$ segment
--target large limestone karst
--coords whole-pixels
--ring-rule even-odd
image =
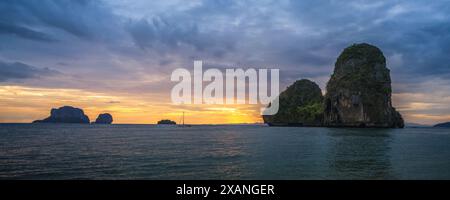
[[[401,115],[392,107],[391,98],[391,84],[390,71],[386,66],[386,60],[380,49],[374,46],[364,43],[360,44],[355,44],[345,49],[338,58],[336,62],[334,71],[327,85],[327,91],[324,102],[324,126],[339,127],[369,127],[392,128],[400,128],[404,127],[404,122]]]
[[[83,113],[85,112],[81,109],[72,107],[73,106],[62,106],[64,107],[57,108],[53,108],[50,113],[50,116],[42,120],[37,120],[32,123],[90,123],[88,116]]]
[[[271,126],[320,126],[322,123],[323,103],[323,98],[320,87],[315,83],[308,80],[304,79],[302,80],[298,80],[279,95],[279,110],[277,114],[273,115],[266,115],[262,117],[265,123]]]

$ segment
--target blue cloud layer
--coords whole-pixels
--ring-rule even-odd
[[[0,82],[5,81],[13,81],[22,79],[37,78],[44,76],[48,76],[60,74],[58,71],[52,70],[48,68],[40,68],[28,65],[23,63],[17,62],[11,63],[0,61]]]
[[[351,0],[347,1],[317,0],[304,1],[288,0],[277,1],[267,0],[196,0],[187,2],[179,0],[153,1],[126,1],[122,0],[104,1],[5,0],[0,2],[0,59],[7,63],[21,62],[31,66],[46,66],[83,80],[54,84],[47,82],[39,82],[43,85],[53,85],[94,90],[119,90],[140,92],[146,88],[167,88],[168,79],[161,78],[156,81],[150,81],[149,74],[154,77],[166,77],[176,67],[191,67],[194,59],[206,60],[210,65],[225,66],[266,67],[280,67],[284,87],[299,78],[310,78],[316,80],[323,88],[332,70],[335,60],[343,48],[354,43],[367,42],[378,46],[385,52],[394,82],[394,93],[431,93],[425,85],[429,85],[430,80],[437,80],[436,90],[445,89],[442,85],[450,83],[450,3],[445,0],[395,0],[385,1]],[[4,69],[10,70],[12,65],[2,65],[3,69],[0,81],[10,79]],[[119,88],[108,87],[113,80],[123,82]],[[31,70],[17,67],[13,70]],[[449,90],[443,95],[450,96]]]

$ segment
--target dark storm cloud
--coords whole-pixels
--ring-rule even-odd
[[[9,34],[14,35],[27,39],[36,40],[40,41],[51,42],[56,41],[53,39],[48,35],[44,33],[32,30],[28,28],[23,27],[14,25],[6,24],[0,22],[0,34]]]
[[[394,82],[404,84],[419,84],[431,78],[450,79],[450,7],[448,1],[440,0],[434,1],[416,0],[374,1],[362,0],[340,1],[323,0],[299,1],[290,0],[280,1],[261,1],[201,0],[189,2],[175,0],[163,1],[54,1],[50,0],[36,1],[7,1],[0,1],[0,41],[5,40],[5,35],[12,35],[29,40],[44,41],[58,41],[42,51],[28,53],[55,59],[52,55],[58,52],[58,62],[68,63],[63,56],[84,58],[90,64],[77,63],[78,70],[97,70],[101,72],[119,70],[132,72],[155,71],[168,75],[166,71],[176,67],[190,67],[193,59],[202,59],[224,64],[228,66],[236,64],[245,67],[280,67],[283,80],[293,80],[306,77],[311,78],[327,77],[331,74],[335,59],[344,48],[354,43],[366,42],[379,46],[384,52],[388,60],[389,67],[395,77]],[[15,55],[22,55],[29,46],[11,43],[9,45],[19,49]],[[99,48],[108,47],[105,51],[96,51],[88,46]],[[90,42],[84,44],[70,36]],[[413,90],[407,87],[402,87],[402,91]],[[71,64],[58,66],[67,68]],[[93,67],[92,63],[102,63]],[[97,58],[89,58],[93,54]],[[118,66],[111,70],[111,66]]]
[[[399,82],[419,81],[421,80],[410,78],[418,75],[425,76],[447,78],[450,73],[450,58],[449,54],[450,46],[450,8],[447,1],[344,1],[291,1],[286,8],[293,16],[292,23],[300,26],[309,27],[311,31],[317,33],[314,37],[306,36],[312,40],[306,41],[306,45],[319,46],[319,49],[329,49],[336,53],[324,58],[333,62],[339,52],[345,47],[353,43],[366,42],[379,46],[388,58],[388,63],[391,56],[398,55],[401,62],[396,65],[389,66],[394,73],[400,74],[404,79]],[[301,63],[308,63],[320,65],[320,59],[309,55],[315,48],[299,47],[300,56],[293,54],[287,59]],[[298,37],[291,37],[287,40],[303,38],[300,34]]]
[[[195,46],[197,49],[201,49],[202,47],[201,43],[198,43],[196,38],[198,38],[198,29],[196,24],[186,24],[176,23],[170,22],[164,19],[158,18],[153,18],[150,22],[145,19],[142,19],[132,23],[129,27],[129,30],[137,46],[138,46],[144,49],[147,48],[153,48],[158,51],[164,51],[164,50],[176,48],[183,44],[187,44]]]
[[[19,62],[14,62],[12,63],[8,62],[0,61],[0,82],[22,79],[35,78],[43,76],[57,75],[60,72],[47,68],[40,68],[32,66]]]
[[[446,114],[440,111],[450,102],[450,5],[449,0],[387,0],[383,1],[363,0],[338,1],[334,0],[238,0],[167,0],[161,1],[135,0],[131,1],[121,0],[1,0],[0,8],[0,82],[7,84],[13,82],[23,85],[46,88],[71,88],[99,92],[133,95],[169,94],[171,89],[170,74],[174,68],[182,67],[192,69],[193,60],[204,60],[205,68],[251,67],[264,68],[280,68],[281,89],[301,78],[308,78],[318,82],[323,89],[333,70],[335,60],[344,48],[354,43],[370,43],[379,47],[384,52],[392,75],[394,96],[399,108],[406,108],[401,112]],[[432,106],[420,112],[414,108],[415,103]],[[33,66],[52,66],[52,70]],[[63,76],[56,76],[60,71]]]
[[[82,39],[92,39],[97,36],[103,34],[104,31],[108,31],[107,27],[109,23],[115,24],[111,19],[111,13],[98,1],[75,0],[69,1],[47,0],[32,1],[26,0],[5,0],[0,2],[0,33],[6,33],[15,34],[16,36],[44,41],[52,40],[50,34],[56,35],[59,30]],[[36,31],[40,29],[47,31],[45,32]]]
[[[128,24],[128,30],[133,39],[134,43],[139,47],[145,50],[152,50],[156,52],[164,54],[169,53],[177,53],[181,54],[186,53],[186,56],[191,56],[200,55],[203,53],[210,55],[214,57],[218,57],[233,50],[234,42],[229,38],[224,36],[223,33],[214,31],[202,32],[199,28],[195,20],[190,21],[186,21],[177,16],[171,16],[169,19],[162,16],[158,16],[149,20],[143,19],[133,21]]]

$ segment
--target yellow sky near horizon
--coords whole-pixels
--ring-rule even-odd
[[[77,89],[57,89],[17,86],[0,86],[0,123],[28,123],[38,119],[43,119],[49,116],[51,108],[57,108],[66,105],[82,108],[91,121],[95,121],[96,117],[101,113],[109,113],[113,115],[114,123],[123,124],[153,124],[162,119],[170,119],[180,124],[182,113],[185,112],[185,123],[192,124],[226,124],[249,123],[261,123],[263,122],[259,114],[260,105],[208,105],[204,104],[200,105],[173,105],[170,101],[170,94],[162,95],[153,95],[147,96],[143,95],[117,94],[107,94],[99,92],[86,91]],[[433,124],[441,122],[450,121],[450,115],[441,115],[421,113],[421,111],[433,108],[438,108],[438,104],[422,102],[405,102],[401,105],[396,105],[396,100],[403,99],[411,99],[410,95],[406,94],[393,94],[394,105],[402,114],[406,122],[412,123]]]
[[[259,115],[259,105],[173,105],[168,98],[164,98],[155,95],[154,98],[146,96],[132,96],[125,94],[117,94],[113,95],[86,91],[75,89],[60,89],[38,88],[18,86],[0,86],[0,107],[2,107],[0,114],[0,123],[12,123],[17,122],[24,123],[28,123],[38,119],[43,119],[49,116],[51,108],[56,108],[67,105],[83,109],[87,116],[94,122],[99,113],[109,113],[113,115],[114,123],[123,124],[153,124],[162,119],[168,119],[181,123],[182,113],[185,112],[185,123],[192,124],[225,124],[248,123],[261,123],[262,119]]]

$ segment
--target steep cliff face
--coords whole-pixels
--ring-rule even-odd
[[[280,94],[279,99],[279,110],[277,114],[269,116],[270,115],[263,116],[264,122],[272,126],[319,126],[322,124],[323,108],[323,98],[321,90],[317,84],[311,81],[303,79],[296,82]]]
[[[335,127],[362,127],[401,128],[405,126],[401,115],[392,107],[391,98],[391,83],[390,72],[386,65],[386,60],[381,50],[374,46],[364,43],[350,46],[343,51],[336,61],[333,75],[327,85],[327,91],[324,102],[324,125]]]
[[[76,108],[69,106],[65,106],[55,109],[54,107],[51,111],[50,116],[45,119],[41,120],[37,120],[32,123],[90,123],[88,116],[85,115],[83,110],[78,108]]]

